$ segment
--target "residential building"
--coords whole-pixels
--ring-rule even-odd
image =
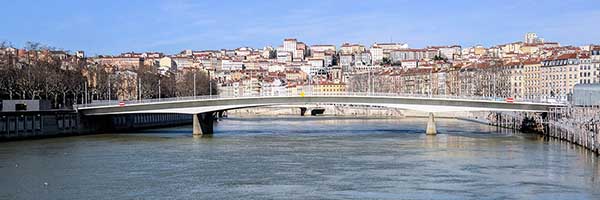
[[[176,68],[176,63],[169,57],[166,57],[159,59],[159,68],[157,69],[163,73],[170,70],[172,71],[176,71],[177,67]]]
[[[590,84],[594,83],[597,79],[597,75],[594,73],[597,73],[597,70],[592,62],[592,59],[587,55],[580,55],[579,58],[579,84]]]
[[[286,38],[288,39],[284,39],[283,46],[283,51],[285,51],[293,53],[297,48],[297,39],[291,38]]]
[[[222,60],[221,63],[221,70],[227,71],[231,71],[240,70],[244,69],[244,65],[243,62],[239,61],[227,60]]]
[[[544,39],[543,38],[539,38],[536,33],[530,32],[531,33],[526,33],[524,42],[528,44],[539,43],[544,43]]]
[[[453,60],[460,57],[461,53],[461,46],[457,45],[454,45],[450,46],[431,46],[426,49],[437,50],[439,55],[444,58],[451,60]]]
[[[542,91],[542,81],[541,76],[542,78],[541,65],[541,60],[533,59],[529,59],[523,62],[523,73],[524,95],[524,99],[537,99],[535,100],[541,99]]]
[[[292,62],[292,57],[293,59],[292,53],[287,51],[277,51],[277,62],[284,63],[288,62]]]
[[[371,63],[374,64],[380,64],[383,60],[384,55],[383,48],[376,46],[372,46],[369,50],[369,51],[371,55]]]
[[[339,57],[339,62],[338,64],[342,67],[343,71],[347,72],[352,71],[352,67],[354,66],[354,56],[353,54],[345,53],[341,53]]]
[[[593,78],[593,83],[600,83],[600,46],[595,46],[590,49],[591,56],[590,56],[592,63],[591,63],[593,71],[592,75],[594,79]]]
[[[312,86],[312,90],[313,94],[318,95],[342,95],[346,93],[346,84],[342,83],[326,82],[320,82],[313,85]]]
[[[136,69],[143,65],[144,61],[144,58],[138,57],[126,57],[119,56],[115,57],[99,57],[91,59],[96,63],[99,64],[114,66],[118,67],[119,70],[129,70]]]
[[[373,47],[380,48],[385,51],[390,51],[394,50],[407,49],[409,48],[408,44],[402,43],[375,43],[371,46]]]
[[[325,52],[329,51],[336,52],[336,46],[334,45],[314,45],[310,46],[311,55],[315,53],[313,52]]]
[[[323,68],[324,66],[324,59],[318,58],[309,58],[308,61],[308,63],[312,66],[319,68]]]
[[[542,73],[542,98],[560,101],[567,101],[569,96],[573,93],[574,86],[579,83],[579,68],[580,61],[577,54],[565,54],[542,61],[541,69]]]

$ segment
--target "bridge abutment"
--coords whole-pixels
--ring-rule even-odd
[[[213,134],[214,113],[213,112],[209,112],[205,113],[193,114],[193,135],[195,136],[208,135]]]
[[[437,133],[437,131],[435,121],[434,115],[433,113],[429,113],[428,121],[427,125],[426,134],[429,135],[436,135]]]

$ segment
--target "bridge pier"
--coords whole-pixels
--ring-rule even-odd
[[[300,107],[301,116],[305,116],[305,114],[307,110],[307,108],[305,107]]]
[[[436,135],[437,133],[436,125],[435,123],[434,114],[430,112],[429,115],[427,126],[426,133],[428,135]]]
[[[207,112],[209,113],[204,113],[194,114],[193,117],[193,135],[195,136],[208,135],[213,134],[214,113],[212,112]]]

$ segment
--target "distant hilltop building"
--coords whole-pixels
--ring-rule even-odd
[[[544,43],[544,39],[543,38],[539,38],[536,33],[530,32],[531,33],[526,33],[525,37],[525,41],[523,41],[527,44],[533,44]]]
[[[84,58],[85,56],[85,52],[81,50],[76,52],[76,57],[80,58]]]
[[[371,46],[376,47],[378,47],[384,50],[392,50],[407,49],[409,48],[408,44],[404,43],[375,43]]]

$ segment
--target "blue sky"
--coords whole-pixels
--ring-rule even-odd
[[[600,42],[600,0],[550,0],[544,1],[522,0],[474,1],[386,0],[340,0],[266,1],[238,0],[234,1],[138,0],[71,1],[67,0],[45,1],[20,0],[16,1],[2,0],[0,24],[0,40],[9,41],[20,47],[27,41],[35,41],[69,50],[85,50],[89,55],[100,54],[115,54],[127,51],[159,51],[167,53],[176,53],[183,49],[210,49],[233,48],[242,46],[261,47],[268,45],[276,46],[282,43],[283,38],[294,37],[308,44],[340,44],[344,42],[361,43],[367,45],[377,42],[406,42],[412,47],[455,44],[466,46],[481,44],[486,46],[522,40],[524,33],[533,31],[546,39],[564,44],[581,45]]]

